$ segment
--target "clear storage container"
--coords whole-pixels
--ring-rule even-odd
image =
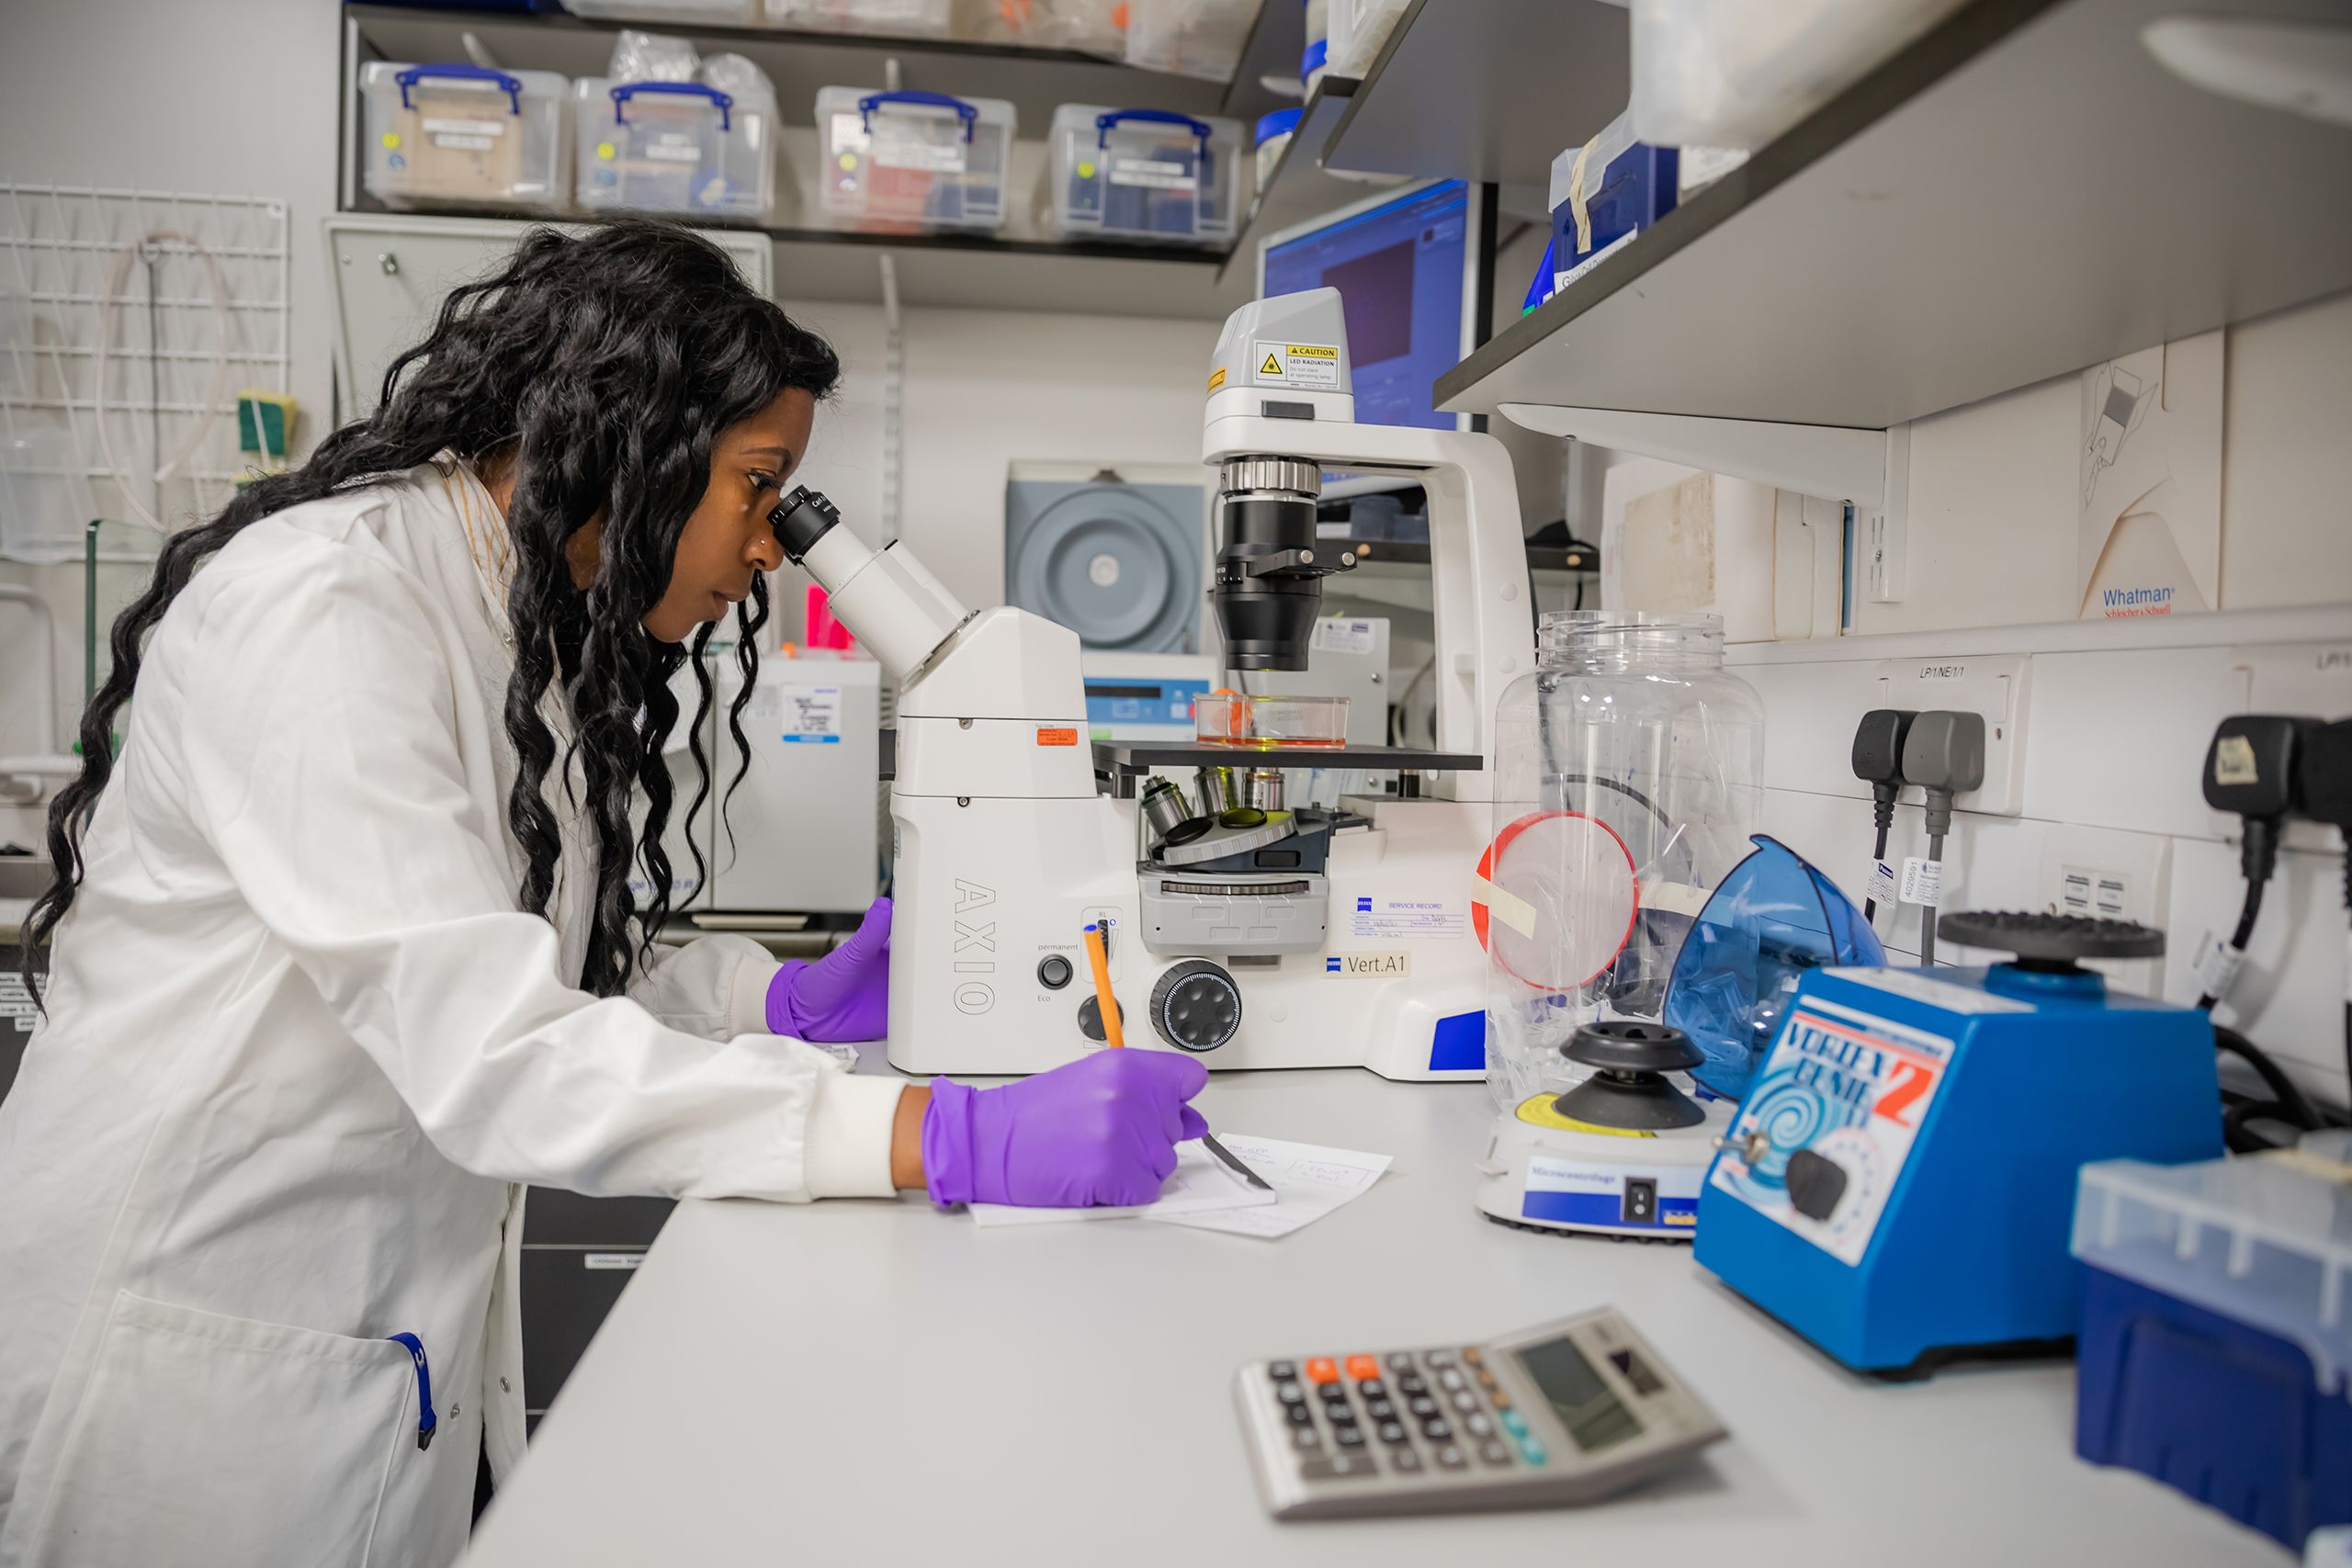
[[[1471,921],[1487,953],[1488,1085],[1504,1107],[1568,1085],[1560,1048],[1577,1026],[1597,1019],[1658,1020],[1669,975],[1686,935],[1715,886],[1747,855],[1760,812],[1763,711],[1755,691],[1722,668],[1722,620],[1713,615],[1579,611],[1544,616],[1535,669],[1509,686],[1498,702],[1493,747],[1493,835],[1477,865]]]
[[[1222,243],[1234,232],[1237,209],[1246,200],[1241,174],[1242,126],[1233,119],[1202,118],[1159,109],[1115,109],[1087,105],[1063,105],[1056,112],[1049,136],[1048,178],[1052,228],[1067,239],[1108,238]]]
[[[1630,111],[1638,141],[1657,146],[1711,145],[1752,151],[1779,135],[1955,8],[1960,0],[1632,0]]]
[[[871,92],[833,85],[820,90],[817,101],[822,212],[836,226],[882,231],[924,231],[949,229],[995,231],[1006,220],[1006,189],[1016,113],[1011,102],[923,92]]]
[[[657,26],[703,22],[742,27],[758,26],[761,0],[566,0],[563,8],[577,16],[590,18],[639,21]]]
[[[1035,48],[1061,48],[1115,57],[1123,54],[1130,0],[962,0],[957,29],[960,35],[989,41],[1006,41]]]
[[[363,67],[361,77],[366,125],[365,188],[390,207],[463,205],[561,209],[570,197],[569,139],[563,132],[567,81],[550,72],[497,70],[462,62],[413,64],[377,61]]]
[[[1273,175],[1303,117],[1303,108],[1293,107],[1272,111],[1260,118],[1254,128],[1255,146],[1254,160],[1255,189],[1262,190],[1272,181]]]
[[[767,23],[772,27],[883,35],[944,36],[950,31],[953,0],[765,0]]]
[[[1408,0],[1329,0],[1328,24],[1329,40],[1328,64],[1330,70],[1342,77],[1361,78],[1365,75],[1407,7]]]
[[[1228,82],[1233,76],[1260,8],[1261,0],[1132,0],[1125,41],[1127,62],[1141,68]],[[1289,0],[1266,0],[1276,5]]]
[[[729,93],[697,83],[658,81],[621,83],[589,77],[575,84],[574,117],[577,134],[577,200],[582,209],[670,212],[765,223],[775,213],[776,113],[773,102],[753,95]]]

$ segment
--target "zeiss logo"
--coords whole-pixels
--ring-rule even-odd
[[[1357,910],[1363,912],[1370,912],[1373,907],[1372,900],[1369,897],[1359,897],[1356,902]]]
[[[1330,956],[1326,959],[1326,973],[1340,973],[1342,968],[1342,963],[1340,958],[1337,956]]]

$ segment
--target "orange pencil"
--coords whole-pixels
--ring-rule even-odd
[[[1118,1049],[1124,1046],[1123,1026],[1117,1003],[1113,992],[1104,938],[1097,924],[1089,924],[1085,929],[1085,941],[1095,987],[1095,993],[1108,1046]]]

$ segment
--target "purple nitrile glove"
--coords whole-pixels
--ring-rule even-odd
[[[878,1040],[886,1035],[888,1017],[888,949],[892,918],[892,901],[887,897],[876,899],[852,938],[814,963],[786,960],[772,979],[765,999],[766,1021],[771,1032],[809,1041],[845,1042]]]
[[[1177,1162],[1174,1145],[1208,1131],[1202,1114],[1185,1103],[1205,1085],[1206,1070],[1193,1057],[1145,1048],[1107,1049],[1002,1088],[978,1089],[943,1078],[933,1080],[921,1140],[929,1194],[935,1203],[984,1202],[1046,1208],[1143,1204],[1154,1201]]]

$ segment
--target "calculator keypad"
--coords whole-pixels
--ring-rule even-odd
[[[1376,1476],[1383,1467],[1401,1474],[1545,1465],[1549,1453],[1532,1435],[1476,1348],[1316,1357],[1266,1362],[1265,1369],[1287,1423],[1301,1475],[1309,1480]]]

